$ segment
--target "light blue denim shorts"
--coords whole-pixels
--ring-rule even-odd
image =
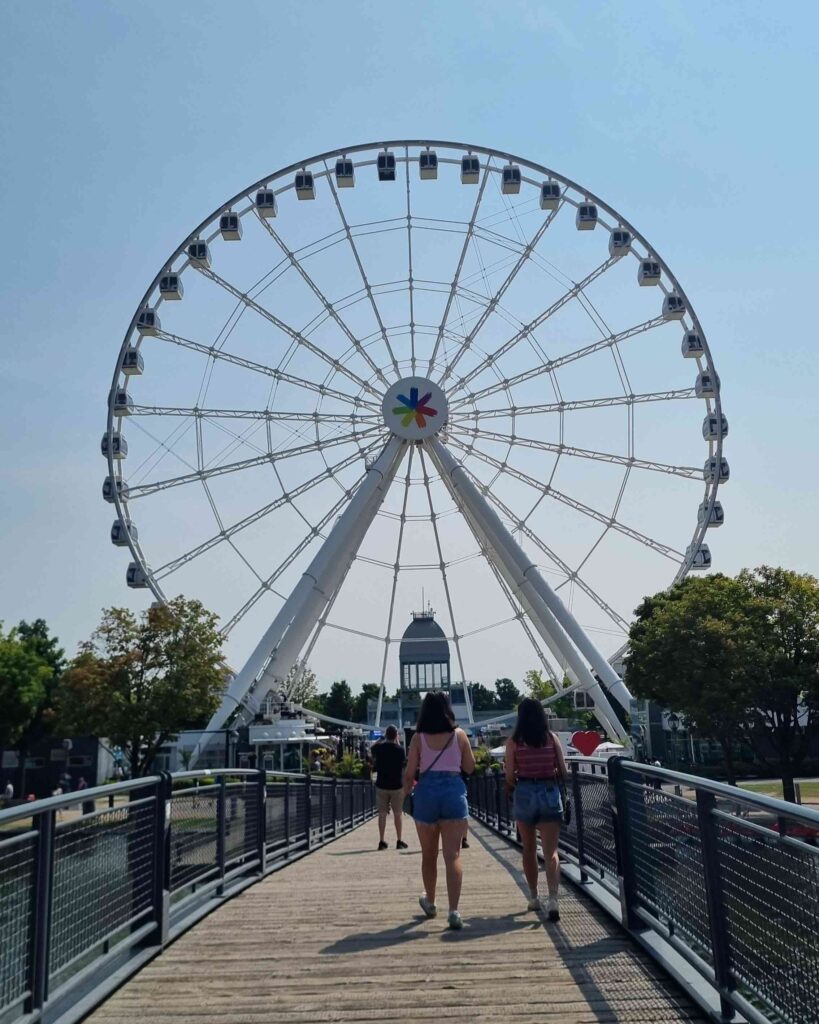
[[[518,781],[514,791],[513,804],[513,819],[531,825],[563,820],[563,808],[560,790],[557,782],[525,780]]]
[[[414,819],[419,823],[434,824],[443,820],[464,820],[468,818],[468,806],[466,794],[466,787],[459,773],[449,772],[437,772],[433,770],[426,772],[413,789]]]

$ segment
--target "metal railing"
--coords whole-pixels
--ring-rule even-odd
[[[221,902],[264,875],[366,821],[375,811],[371,782],[225,769],[158,775],[43,800],[0,811],[0,1024],[77,1020],[172,939]]]
[[[716,1020],[744,1020],[757,1024],[819,1024],[819,812],[729,786],[615,757],[606,762],[585,758],[571,759],[568,786],[572,807],[570,823],[561,828],[560,846],[564,873],[588,889]],[[514,841],[517,833],[501,774],[473,778],[468,787],[472,815]]]

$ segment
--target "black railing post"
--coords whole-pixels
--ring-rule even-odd
[[[305,778],[305,823],[306,847],[308,851],[311,849],[312,843],[311,827],[312,805],[311,778],[309,771]]]
[[[173,781],[170,772],[161,772],[155,788],[153,870],[153,891],[152,896],[153,914],[156,925],[156,933],[148,937],[147,942],[152,946],[164,946],[168,939],[170,906],[171,834],[171,806]]]
[[[730,944],[725,913],[716,826],[713,814],[716,804],[716,797],[711,793],[697,789],[696,799],[703,863],[703,869],[716,985],[720,993],[721,1012],[724,1020],[729,1021],[735,1017],[735,1010],[726,995],[736,988],[730,965]]]
[[[284,783],[284,798],[283,802],[284,808],[284,825],[285,853],[289,849],[291,840],[290,833],[290,793],[289,778],[285,778]]]
[[[349,802],[350,812],[349,831],[354,827],[354,791],[353,786],[354,784],[352,778],[349,781]]]
[[[32,921],[29,943],[29,986],[31,993],[28,1002],[28,1012],[38,1011],[43,1007],[48,995],[53,868],[54,864],[54,836],[55,810],[40,813],[36,820],[37,838],[33,871],[34,888],[31,905]]]
[[[319,813],[318,817],[319,821],[319,839],[321,842],[324,838],[325,823],[324,825],[324,787],[323,782],[320,781],[318,786],[319,802]]]
[[[631,825],[628,802],[628,791],[623,770],[624,760],[619,758],[611,758],[608,763],[608,777],[610,789],[613,797],[611,801],[614,824],[616,855],[622,922],[627,928],[632,929],[639,927],[639,922],[635,912],[637,893],[636,878],[631,837]]]
[[[571,789],[576,833],[577,837],[577,853],[581,884],[589,881],[588,874],[585,869],[585,844],[583,810],[579,772],[579,765],[573,760],[570,764],[571,772]]]
[[[266,863],[267,824],[266,811],[267,790],[266,785],[266,773],[263,768],[257,771],[257,793],[256,802],[257,830],[257,854],[259,861],[259,873],[264,874]]]
[[[496,827],[498,832],[501,832],[501,782],[500,773],[494,773],[495,785],[495,799],[496,821]]]
[[[337,778],[334,776],[332,780],[331,787],[333,825],[332,834],[334,838],[338,835],[338,813],[337,790]]]
[[[226,860],[226,820],[227,816],[226,793],[226,774],[219,776],[217,806],[217,825],[216,850],[217,868],[220,880],[215,893],[220,896],[224,893],[224,883]]]

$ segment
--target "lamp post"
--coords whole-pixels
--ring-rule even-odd
[[[679,716],[673,712],[668,715],[668,722],[672,737],[671,749],[673,766],[676,770],[677,764],[677,734],[680,724]]]

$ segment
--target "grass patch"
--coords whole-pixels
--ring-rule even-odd
[[[776,798],[782,798],[782,787],[781,782],[745,782],[740,784],[740,788]],[[803,801],[819,801],[819,780],[812,780],[799,783]]]

